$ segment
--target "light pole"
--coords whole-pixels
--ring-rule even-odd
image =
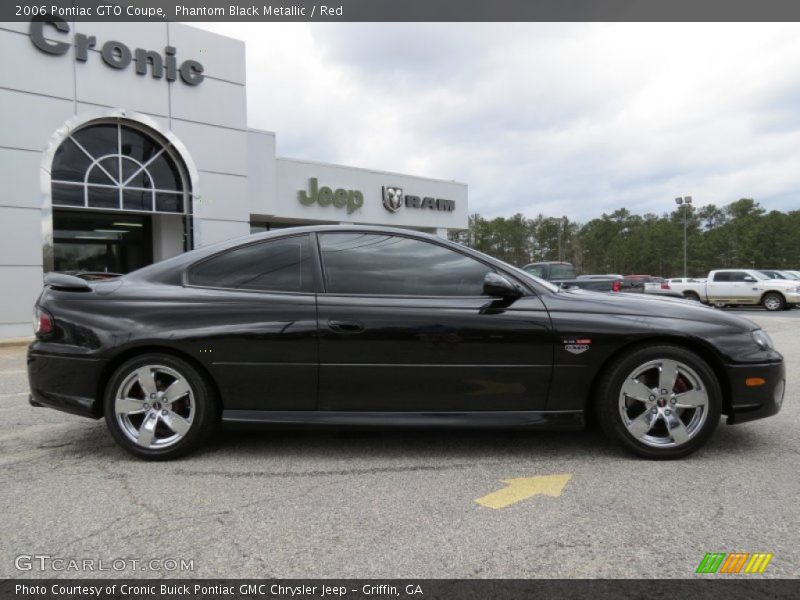
[[[560,217],[551,217],[550,220],[558,224],[558,261],[563,263],[562,252],[562,237],[564,230],[567,218],[564,216]]]
[[[692,202],[692,196],[687,196],[685,197],[679,197],[675,198],[675,203],[680,206],[684,206],[683,212],[684,220],[684,243],[683,245],[684,255],[683,264],[684,262],[683,275],[684,279],[688,277],[687,260],[687,212]]]

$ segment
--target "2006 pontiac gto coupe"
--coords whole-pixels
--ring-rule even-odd
[[[781,407],[785,382],[784,362],[766,333],[746,319],[682,300],[559,289],[492,257],[423,233],[375,227],[325,226],[282,230],[201,248],[108,281],[88,281],[64,274],[49,274],[35,308],[36,339],[29,348],[28,367],[32,404],[105,420],[114,439],[127,451],[146,459],[167,459],[186,453],[203,442],[219,422],[329,425],[581,428],[592,411],[609,437],[646,458],[678,458],[693,452],[709,438],[724,413],[732,424],[774,415]]]

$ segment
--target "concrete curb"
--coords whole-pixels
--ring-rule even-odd
[[[7,347],[26,346],[31,343],[34,339],[34,337],[21,337],[19,338],[14,338],[0,339],[0,348]]]

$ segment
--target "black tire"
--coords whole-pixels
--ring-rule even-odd
[[[702,302],[699,296],[696,292],[688,291],[683,294],[686,299],[698,302]]]
[[[213,387],[201,373],[186,361],[172,355],[163,353],[148,353],[128,360],[117,369],[107,383],[104,398],[104,413],[107,426],[115,441],[126,451],[144,460],[170,460],[186,454],[203,444],[213,432],[219,421],[218,403]],[[131,437],[139,422],[144,426],[144,420],[153,418],[156,424],[151,429],[153,442],[147,447],[139,444]],[[142,401],[145,412],[133,411],[117,417],[117,392],[122,396],[131,397],[134,402]],[[167,387],[178,380],[172,374],[178,374],[189,390],[170,405],[163,386]],[[151,374],[157,397],[148,395],[136,376],[137,370],[142,369]],[[179,433],[167,427],[167,419],[176,424],[179,419],[184,432]],[[123,384],[129,386],[128,393],[123,393]],[[163,446],[153,447],[163,442]]]
[[[720,420],[722,401],[721,389],[715,374],[705,361],[693,352],[680,346],[664,344],[656,346],[640,346],[632,349],[611,363],[602,374],[598,383],[594,406],[598,422],[607,436],[638,456],[649,459],[677,459],[688,455],[700,448],[710,437]],[[707,404],[697,416],[698,421],[690,438],[682,443],[672,441],[676,445],[659,447],[635,437],[628,429],[622,414],[622,387],[637,369],[652,362],[661,360],[675,361],[693,371],[692,376],[697,376],[707,397]],[[688,419],[691,426],[695,409],[682,409],[682,413],[673,412],[673,418]],[[665,395],[665,408],[655,410],[668,410],[670,401],[669,395]],[[661,421],[662,427],[664,432],[668,432],[665,421]],[[656,401],[658,406],[664,407],[660,402],[660,396]],[[640,415],[649,411],[645,409]]]
[[[775,312],[784,310],[786,306],[786,302],[784,296],[777,292],[769,292],[762,297],[761,302],[762,306],[768,311]]]

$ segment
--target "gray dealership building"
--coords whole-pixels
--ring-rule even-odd
[[[244,42],[176,23],[93,23],[53,21],[28,23],[0,23],[0,52],[5,57],[0,73],[0,171],[5,187],[0,203],[0,340],[31,336],[31,308],[41,288],[43,273],[53,270],[125,272],[199,246],[268,229],[311,223],[367,223],[411,228],[442,234],[467,227],[467,185],[454,182],[276,156],[276,134],[248,128]]]

